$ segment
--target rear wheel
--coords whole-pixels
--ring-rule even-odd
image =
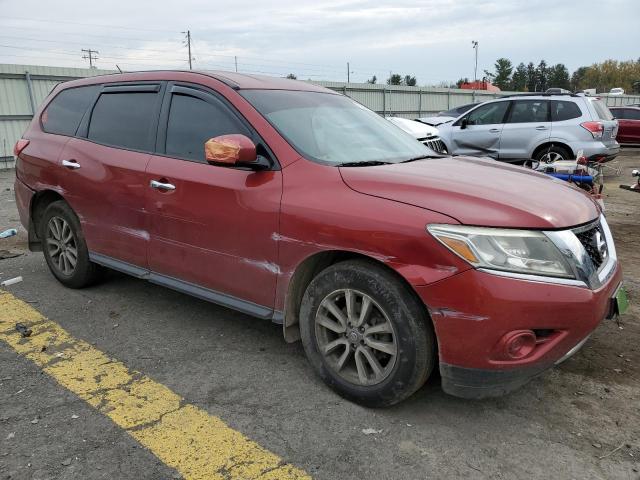
[[[102,271],[101,267],[89,261],[88,251],[78,218],[66,202],[62,201],[57,201],[52,203],[46,208],[40,223],[40,237],[42,241],[45,259],[52,274],[65,286],[73,288],[81,288],[89,285],[98,280]]]
[[[312,281],[304,295],[300,316],[302,341],[310,363],[323,380],[342,396],[361,404],[374,407],[389,406],[407,398],[423,385],[433,368],[435,361],[435,338],[423,305],[394,275],[381,267],[365,261],[348,261],[339,263],[324,270]]]
[[[550,146],[552,147],[544,148],[539,150],[534,157],[535,160],[541,163],[552,163],[556,161],[569,160],[571,156],[569,152],[565,148],[557,146]]]

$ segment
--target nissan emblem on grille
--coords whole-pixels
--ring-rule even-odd
[[[577,237],[586,250],[596,269],[598,269],[605,263],[608,258],[608,249],[606,241],[600,225],[598,224],[587,230],[576,234]]]

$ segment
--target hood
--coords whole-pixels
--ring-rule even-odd
[[[438,130],[431,126],[416,121],[398,117],[387,117],[386,119],[394,124],[417,139],[422,139],[426,137],[434,136],[438,136]]]
[[[453,122],[457,117],[443,116],[434,116],[432,117],[423,117],[416,119],[420,122],[436,127],[443,124]]]
[[[584,192],[563,181],[524,168],[498,162],[494,160],[459,157],[420,160],[410,163],[365,167],[341,167],[340,172],[345,183],[357,192],[409,204],[441,213],[457,219],[460,223],[470,225],[517,228],[554,229],[572,227],[596,219],[600,214],[595,202]]]

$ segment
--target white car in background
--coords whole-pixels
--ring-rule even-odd
[[[412,120],[400,117],[384,117],[389,121],[411,135],[426,146],[438,153],[442,154],[446,154],[447,152],[445,144],[441,140],[437,128]]]

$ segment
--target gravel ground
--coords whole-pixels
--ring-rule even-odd
[[[630,169],[640,167],[640,149],[626,149],[619,158],[622,176],[608,176],[605,202],[631,302],[630,310],[618,321],[604,321],[579,354],[507,397],[483,401],[467,401],[444,395],[434,378],[410,400],[387,410],[369,410],[345,401],[333,394],[313,375],[299,344],[284,344],[280,327],[114,272],[99,286],[79,291],[65,289],[50,276],[41,254],[25,252],[25,232],[0,244],[1,250],[13,250],[22,255],[0,261],[0,281],[22,274],[24,281],[7,289],[77,336],[170,388],[191,403],[215,415],[260,444],[320,479],[451,479],[522,478],[533,479],[640,479],[640,350],[640,194],[618,189],[618,184],[631,182]],[[114,424],[0,342],[0,478],[22,479],[173,478],[176,474]],[[0,231],[19,224],[12,191],[13,171],[0,171]],[[361,430],[371,428],[381,432],[366,436]]]

